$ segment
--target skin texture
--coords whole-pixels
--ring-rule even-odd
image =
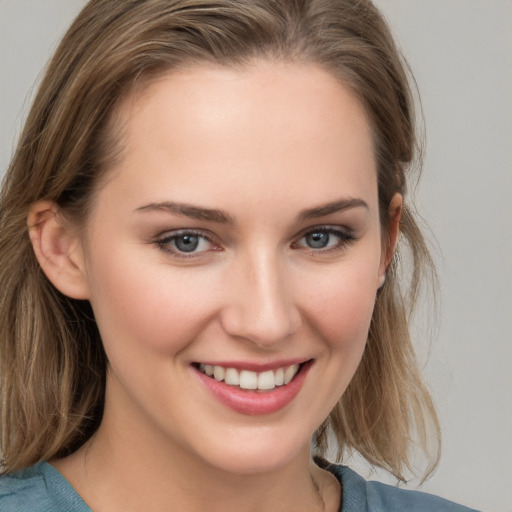
[[[392,202],[391,245],[383,248],[378,209],[377,181],[370,126],[356,98],[327,72],[311,65],[258,62],[244,70],[202,66],[164,76],[139,95],[126,100],[120,113],[124,150],[122,158],[96,193],[84,239],[60,219],[52,203],[39,203],[31,211],[31,235],[39,261],[48,276],[63,293],[91,301],[109,361],[105,415],[97,434],[73,456],[53,462],[95,511],[136,510],[288,510],[338,510],[340,489],[333,477],[309,462],[310,438],[348,386],[362,356],[376,296],[395,241],[401,201],[397,195]],[[277,364],[291,359],[312,362],[296,397],[279,410],[270,414],[242,414],[225,405],[209,391],[196,368],[196,363]],[[180,254],[177,236],[191,231],[200,238],[196,251]],[[318,207],[349,200],[358,200],[342,210],[318,212]],[[197,219],[197,210],[169,207],[170,203],[217,211]],[[309,248],[312,233],[324,234],[325,248]]]

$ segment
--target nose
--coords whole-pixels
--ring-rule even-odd
[[[270,348],[287,339],[298,330],[301,322],[300,314],[295,302],[290,280],[287,275],[285,265],[277,255],[262,253],[245,258],[241,258],[231,267],[225,288],[227,299],[221,313],[221,322],[224,330],[231,336],[248,340],[257,345],[264,348]]]

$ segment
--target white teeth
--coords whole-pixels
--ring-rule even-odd
[[[275,375],[275,385],[278,386],[282,386],[284,383],[284,369],[282,368],[280,368],[276,370]]]
[[[265,371],[267,372],[263,372],[258,375],[258,389],[262,390],[266,390],[275,388],[275,379],[274,372],[272,371]]]
[[[214,370],[213,375],[215,379],[215,380],[220,381],[224,380],[225,374],[225,369],[222,367],[218,366],[214,366]]]
[[[226,384],[230,385],[237,386],[240,384],[240,378],[239,373],[236,369],[232,368],[228,368],[227,370],[226,368],[224,380]]]
[[[297,372],[299,368],[299,366],[297,365],[293,365],[289,367],[284,371],[284,384],[288,384],[293,378]]]
[[[200,364],[199,367],[200,370],[207,375],[211,377],[212,375],[213,377],[214,369],[212,365],[210,365]]]
[[[240,380],[239,384],[242,389],[254,390],[258,388],[258,373],[246,370],[242,370],[240,373]]]
[[[227,385],[238,386],[242,389],[251,390],[271,390],[278,386],[286,385],[292,380],[301,367],[297,364],[282,368],[279,368],[274,371],[270,370],[259,373],[247,370],[243,370],[239,371],[234,368],[226,368],[219,366],[200,364],[199,369],[201,372],[218,381],[224,381]]]

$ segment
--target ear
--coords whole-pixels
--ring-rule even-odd
[[[383,248],[381,260],[379,268],[378,283],[379,289],[383,286],[385,281],[387,269],[393,257],[399,238],[399,230],[403,199],[401,194],[395,193],[390,203],[388,215],[389,219],[386,240],[386,246]]]
[[[40,201],[31,206],[27,220],[30,239],[37,259],[43,271],[55,287],[66,296],[76,299],[89,299],[89,294],[84,266],[84,261],[82,247],[79,236],[71,224],[62,217],[56,204],[49,201]]]

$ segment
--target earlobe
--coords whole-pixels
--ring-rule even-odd
[[[31,206],[27,220],[30,239],[37,259],[42,269],[48,278],[57,289],[65,295],[75,299],[85,299],[89,298],[87,282],[84,270],[82,249],[79,238],[70,224],[62,219],[57,205],[48,201],[41,201]]]
[[[387,243],[383,250],[381,262],[379,269],[378,284],[378,288],[380,288],[384,285],[386,277],[386,271],[394,255],[399,238],[400,229],[400,221],[402,209],[403,199],[401,194],[395,193],[390,203],[388,216],[389,220],[387,235]]]

